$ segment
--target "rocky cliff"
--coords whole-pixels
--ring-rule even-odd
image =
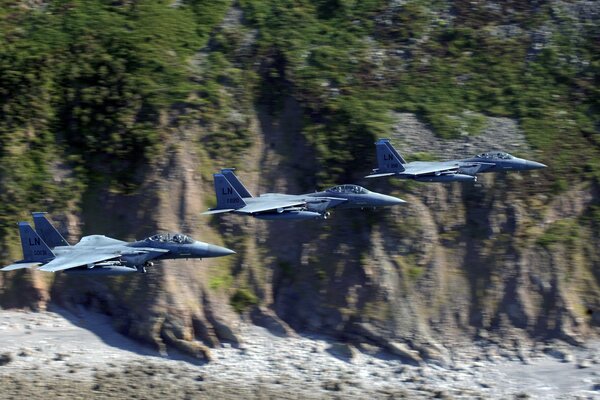
[[[92,307],[110,315],[119,331],[162,348],[170,346],[208,358],[209,348],[223,341],[239,343],[236,327],[242,319],[260,324],[281,334],[317,332],[361,345],[379,345],[410,359],[446,360],[457,344],[477,339],[517,349],[532,345],[535,341],[556,338],[579,344],[598,329],[599,290],[597,228],[590,218],[598,199],[597,186],[587,183],[555,196],[548,195],[538,173],[483,175],[477,184],[416,184],[387,180],[366,182],[369,188],[396,194],[409,202],[405,205],[387,210],[339,211],[325,221],[279,222],[247,220],[238,216],[200,217],[213,193],[211,181],[203,178],[201,159],[193,146],[184,146],[186,131],[173,132],[173,146],[155,168],[145,171],[144,183],[134,195],[112,194],[98,188],[77,214],[58,214],[56,219],[74,242],[80,234],[99,232],[124,238],[140,237],[155,230],[182,230],[200,239],[229,245],[239,253],[227,261],[165,261],[145,275],[97,280],[25,271],[3,275],[3,306],[43,308],[51,301],[71,308]],[[256,141],[238,173],[254,192],[307,190],[295,178],[294,165],[304,159],[294,126],[294,102],[290,101],[280,120],[256,116]],[[422,125],[412,133],[408,127],[413,115],[397,115],[404,137],[427,137]],[[370,163],[364,162],[360,171],[367,171]],[[517,142],[520,133],[511,133]],[[397,144],[405,141],[395,136]]]

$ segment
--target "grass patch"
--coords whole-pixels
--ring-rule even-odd
[[[236,290],[230,298],[230,304],[234,309],[237,313],[242,313],[252,306],[257,305],[259,301],[257,297],[253,292],[245,288],[241,288]]]
[[[536,243],[542,246],[548,248],[557,243],[561,243],[566,245],[571,248],[575,245],[579,236],[578,227],[578,223],[576,219],[563,219],[555,222],[537,239]]]

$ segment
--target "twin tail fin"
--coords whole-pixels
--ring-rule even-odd
[[[18,223],[24,260],[26,262],[36,262],[45,263],[55,258],[54,254],[48,246],[27,222],[20,222]]]
[[[378,174],[396,173],[405,171],[404,165],[406,162],[403,158],[391,144],[389,139],[380,139],[375,143],[376,147],[378,167],[374,172]]]

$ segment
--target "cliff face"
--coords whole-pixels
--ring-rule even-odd
[[[594,244],[597,228],[590,218],[598,199],[596,185],[583,184],[559,195],[550,196],[543,176],[535,173],[482,175],[477,184],[430,185],[382,181],[365,183],[372,189],[392,193],[409,201],[405,206],[384,210],[355,212],[339,211],[329,221],[279,224],[255,223],[255,246],[263,258],[246,263],[253,277],[250,281],[257,293],[289,326],[301,331],[323,332],[357,342],[375,343],[393,349],[397,342],[407,343],[426,358],[444,358],[444,347],[477,337],[502,344],[508,336],[514,338],[505,346],[520,348],[540,339],[559,338],[574,343],[582,341],[598,328],[598,252]],[[535,156],[526,146],[518,129],[498,131],[497,121],[490,121],[491,128],[475,138],[444,142],[440,148],[474,147],[465,142],[494,143],[494,137],[505,138],[507,142],[496,142],[496,148],[519,147],[521,154]],[[409,142],[416,132],[426,143],[427,132],[420,126],[416,129],[404,128],[402,137],[394,137],[398,143]],[[430,147],[413,146],[413,150],[434,152],[434,156],[443,156]],[[406,126],[412,115],[401,115],[397,123]],[[293,164],[294,156],[290,153],[288,160]],[[280,136],[294,137],[284,132]]]
[[[375,344],[416,362],[422,358],[444,363],[461,344],[477,340],[517,350],[538,340],[557,338],[578,344],[600,328],[599,204],[595,157],[597,131],[578,113],[597,99],[587,84],[597,71],[582,62],[566,92],[539,93],[540,100],[516,97],[514,80],[497,90],[478,81],[478,46],[490,46],[493,75],[504,65],[494,63],[496,51],[515,50],[529,68],[555,82],[560,90],[568,78],[536,69],[536,55],[516,45],[522,41],[536,50],[552,41],[542,33],[560,31],[565,12],[576,20],[581,38],[596,14],[557,2],[534,10],[513,8],[514,21],[497,20],[494,6],[485,8],[483,38],[469,31],[473,21],[464,18],[463,1],[428,10],[415,1],[401,7],[393,2],[360,11],[338,10],[316,1],[304,10],[247,2],[240,5],[220,4],[210,30],[203,25],[205,42],[184,69],[195,85],[180,102],[144,104],[131,81],[126,86],[132,103],[115,105],[107,94],[105,108],[90,110],[102,125],[120,106],[127,109],[118,123],[98,132],[84,115],[85,97],[69,105],[73,118],[41,113],[15,145],[5,139],[24,129],[19,120],[0,123],[4,164],[15,161],[14,150],[23,144],[34,156],[39,149],[38,138],[55,126],[83,134],[75,140],[51,135],[57,158],[34,157],[41,166],[33,177],[35,197],[24,194],[20,169],[0,171],[2,195],[14,199],[12,208],[2,207],[2,228],[11,233],[1,242],[5,261],[19,255],[14,234],[4,222],[25,216],[32,204],[54,210],[52,217],[73,243],[85,234],[100,233],[130,241],[160,230],[183,231],[200,240],[232,247],[238,255],[215,260],[163,262],[144,275],[96,280],[22,270],[0,275],[0,306],[40,309],[54,302],[70,308],[92,307],[110,315],[119,331],[163,349],[173,347],[210,359],[210,346],[243,340],[236,329],[241,320],[263,325],[282,335],[308,331],[322,333],[366,347]],[[384,210],[338,211],[328,221],[266,222],[229,215],[203,217],[198,214],[214,203],[212,172],[232,165],[252,193],[276,192],[299,193],[321,188],[327,183],[355,183],[405,199],[408,204]],[[477,184],[419,184],[391,179],[361,181],[374,165],[374,137],[388,135],[407,157],[449,159],[498,148],[549,164],[549,171],[480,176]],[[556,18],[529,28],[520,16],[554,11]],[[420,94],[420,76],[434,77],[442,91]],[[64,195],[60,188],[79,178],[82,167],[90,175],[78,189]],[[339,14],[366,24],[343,25],[345,36],[332,32]],[[450,83],[436,75],[447,61],[458,70]],[[297,32],[276,30],[278,14],[286,24],[298,17]],[[570,101],[564,110],[546,109],[545,97]],[[313,33],[316,26],[333,43],[321,43]],[[118,143],[98,157],[98,143]],[[2,104],[22,105],[11,91]],[[467,111],[457,111],[452,95],[463,102]],[[491,104],[488,116],[473,103]],[[398,86],[403,91],[387,95],[386,88]],[[503,78],[512,80],[517,72],[510,69]],[[393,111],[400,96],[402,113]],[[185,4],[172,13],[186,14]],[[99,135],[115,131],[116,139]],[[90,84],[81,78],[74,87]]]
[[[100,189],[93,191],[81,214],[55,218],[70,229],[72,242],[77,239],[77,226],[84,226],[82,234],[99,232],[124,238],[141,237],[157,229],[182,230],[199,239],[232,247],[239,253],[228,260],[165,261],[145,275],[97,280],[56,275],[52,282],[46,274],[32,271],[3,274],[3,306],[42,308],[50,301],[69,307],[91,307],[111,315],[118,330],[161,348],[172,346],[202,357],[210,357],[209,347],[224,341],[239,343],[236,327],[241,318],[231,307],[235,304],[247,319],[285,335],[292,330],[323,333],[348,341],[384,346],[408,358],[444,361],[453,345],[478,338],[500,343],[517,348],[530,345],[534,340],[558,338],[577,344],[598,330],[599,289],[597,227],[587,218],[598,200],[597,187],[588,183],[552,197],[542,190],[537,173],[482,175],[477,184],[416,184],[382,180],[364,183],[370,188],[403,197],[408,204],[390,209],[336,212],[327,221],[275,222],[248,220],[238,216],[200,217],[212,194],[212,182],[203,178],[203,167],[194,145],[186,142],[186,129],[173,133],[165,158],[144,173],[144,183],[135,195],[112,194]],[[253,193],[273,191],[301,192],[293,167],[302,163],[304,147],[294,130],[296,102],[289,100],[281,119],[255,115],[256,143],[248,153],[247,162],[238,172]],[[250,292],[256,301],[236,305],[235,293]],[[402,115],[400,124],[412,115]]]

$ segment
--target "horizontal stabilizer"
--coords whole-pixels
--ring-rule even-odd
[[[236,210],[234,209],[215,209],[213,210],[206,211],[202,213],[200,214],[202,215],[210,215],[224,213],[230,212]]]
[[[28,268],[35,267],[41,265],[41,263],[35,262],[18,262],[4,267],[0,269],[2,271],[9,271]]]

